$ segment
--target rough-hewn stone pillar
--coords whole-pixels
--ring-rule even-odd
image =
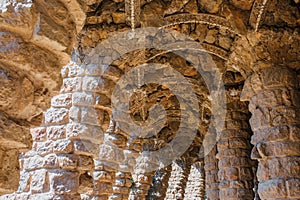
[[[182,160],[177,160],[172,163],[172,170],[171,175],[169,179],[169,186],[167,190],[166,198],[164,199],[169,200],[177,199],[180,200],[184,199],[184,195],[187,182],[190,171],[191,165],[190,165]]]
[[[97,200],[120,199],[120,194],[122,197],[122,193],[120,190],[121,185],[118,183],[120,176],[118,173],[118,179],[116,179],[116,174],[117,174],[120,162],[124,159],[123,153],[122,152],[121,145],[115,145],[119,141],[115,138],[118,137],[113,131],[105,133],[104,142],[100,147],[99,155],[95,161],[94,182],[94,195],[93,199]],[[120,143],[123,143],[125,141],[120,140]]]
[[[21,171],[19,188],[17,192],[11,195],[7,195],[8,199],[12,199],[16,197],[20,199],[34,198],[53,199],[80,199],[80,186],[79,179],[80,175],[92,171],[94,168],[93,158],[99,153],[99,145],[103,143],[103,130],[107,130],[108,114],[104,108],[104,101],[101,101],[101,108],[95,106],[100,96],[96,91],[86,90],[82,92],[82,82],[85,82],[89,75],[84,66],[79,66],[74,63],[71,63],[62,69],[63,83],[60,93],[52,98],[51,102],[51,106],[44,114],[44,125],[30,130],[33,141],[32,150],[21,154],[20,159],[20,165]],[[96,162],[95,169],[101,170],[106,172],[107,164],[103,167],[102,163]],[[101,173],[94,175],[95,181],[102,178]],[[97,185],[95,185],[95,193],[97,196]]]
[[[184,199],[187,200],[195,199],[204,200],[205,196],[205,185],[204,168],[204,164],[203,160],[201,163],[200,161],[195,163],[191,166],[191,168],[187,184],[186,188],[185,193]]]
[[[80,126],[80,130],[84,130],[88,125],[69,123],[72,119],[71,109],[73,92],[79,92],[82,79],[75,77],[71,77],[67,74],[64,78],[64,85],[62,86],[61,93],[53,98],[51,102],[51,107],[44,114],[44,125],[37,128],[31,129],[31,133],[33,141],[33,149],[20,155],[20,182],[18,191],[9,198],[13,199],[13,195],[21,199],[27,199],[28,196],[38,199],[40,197],[47,199],[63,198],[68,199],[80,199],[79,191],[79,178],[80,172],[86,163],[86,159],[88,159],[90,154],[84,149],[79,137],[77,128]],[[91,162],[89,167],[93,168],[93,162]],[[69,66],[75,70],[77,66]]]
[[[119,164],[119,170],[116,172],[116,176],[115,181],[113,185],[113,193],[110,197],[109,199],[112,200],[119,200],[128,199],[129,194],[130,192],[130,188],[132,184],[132,177],[131,170],[128,170],[129,166],[124,163],[120,163],[122,164]],[[124,132],[119,128],[118,123],[116,123],[113,131],[110,132],[110,135],[109,139],[111,143],[119,149],[121,149],[125,150],[127,142],[128,134]]]
[[[216,157],[217,152],[217,148],[216,146],[211,149],[211,150],[204,158],[204,163],[205,163],[204,167],[205,171],[205,181],[206,187],[205,185],[206,196],[207,200],[218,200],[219,198],[219,190],[218,185],[219,187],[218,178],[218,161]]]
[[[219,140],[217,144],[218,152],[217,157],[219,160],[218,164],[219,170],[218,174],[219,180],[219,199],[224,200],[252,199],[254,198],[253,187],[254,184],[252,167],[254,163],[250,157],[251,148],[250,141],[251,131],[248,123],[249,115],[247,102],[241,102],[240,99],[241,88],[227,86],[226,97],[227,95],[227,110],[225,124]]]
[[[151,185],[153,174],[154,173],[150,173],[138,172],[132,175],[133,177],[133,183],[131,192],[129,198],[129,200],[145,200]]]
[[[300,114],[299,110],[300,104],[299,85],[296,74],[293,70],[277,66],[279,67],[266,68],[257,70],[252,76],[247,79],[243,91],[242,100],[250,100],[249,109],[252,114],[250,121],[251,127],[254,132],[251,142],[254,146],[251,156],[259,161],[257,175],[259,183],[258,188],[258,192],[261,199],[300,199],[300,141]]]
[[[164,198],[165,198],[168,186],[168,182],[171,174],[172,169],[170,164],[168,167],[156,170],[152,180],[152,186],[149,191],[147,198],[147,199],[152,200],[164,200]]]
[[[110,198],[110,200],[119,200],[128,199],[130,192],[130,188],[132,185],[132,174],[128,172],[126,172],[118,171],[116,174],[116,178],[115,182],[113,186],[113,194]]]
[[[142,152],[142,157],[136,158],[136,164],[134,168],[134,170],[132,174],[132,180],[133,180],[131,188],[131,192],[128,199],[131,200],[145,200],[148,193],[151,185],[152,183],[152,178],[154,175],[154,171],[150,171],[148,170],[153,169],[153,166],[157,167],[157,163],[153,160],[152,160],[147,151],[142,151],[142,148],[144,143],[142,139],[135,140],[135,138],[131,143],[128,148],[133,150],[134,151],[138,152]]]
[[[95,200],[108,200],[109,198],[113,193],[113,184],[115,180],[116,168],[112,166],[116,164],[115,163],[103,160],[97,160],[99,159],[95,160],[95,168],[93,173],[94,183],[94,191],[93,193],[94,195],[92,199]]]

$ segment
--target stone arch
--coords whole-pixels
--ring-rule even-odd
[[[122,75],[123,71],[128,71],[128,65],[126,69],[122,68],[117,70],[115,65],[109,66],[109,63],[113,62],[108,60],[117,60],[120,54],[125,54],[126,51],[130,51],[127,49],[125,49],[119,44],[125,42],[124,37],[122,42],[118,42],[119,37],[112,40],[116,44],[117,44],[116,48],[107,48],[108,47],[115,45],[112,43],[106,43],[107,47],[104,44],[102,47],[98,46],[89,54],[91,55],[85,57],[84,65],[88,68],[85,69],[96,73],[94,75],[101,74],[101,77],[89,77],[88,79],[89,83],[83,81],[84,90],[88,91],[92,91],[96,92],[97,91],[101,93],[109,96],[112,91],[109,87],[105,87],[105,84],[110,87],[114,87],[114,85],[111,81],[115,82]],[[147,182],[138,182],[134,185],[149,185],[149,180],[151,181],[151,175],[145,175]],[[103,155],[100,156],[100,161],[103,163],[107,162],[108,156],[102,157]],[[146,190],[143,194],[139,192],[138,194],[142,196],[147,195],[148,191]],[[119,73],[115,73],[113,75],[109,73],[113,70]],[[121,158],[111,157],[116,159],[109,159],[116,161]],[[112,150],[112,156],[117,154],[121,152],[115,153]],[[135,45],[133,49],[139,49]],[[113,136],[107,136],[115,138],[116,134]],[[119,52],[114,49],[121,49]],[[98,55],[103,56],[100,59]],[[136,176],[140,176],[144,174],[139,174]],[[103,108],[106,106],[98,106]],[[136,149],[128,149],[132,151]],[[112,185],[107,186],[112,188]],[[136,34],[133,31],[132,34]],[[101,51],[107,51],[102,53]],[[103,70],[106,68],[107,71]],[[104,55],[109,55],[104,57]],[[106,146],[102,148],[107,148]],[[89,76],[93,76],[92,74]],[[147,42],[144,43],[147,44]],[[109,108],[104,108],[107,109]],[[112,190],[111,191],[112,194]]]
[[[193,23],[206,24],[219,27],[239,35],[238,31],[233,27],[232,26],[229,21],[222,17],[216,15],[206,14],[198,13],[200,14],[177,14],[168,16],[164,18],[165,22],[165,24],[161,27],[166,27],[178,24],[189,23]]]
[[[299,75],[297,78],[297,73],[299,74],[299,68],[297,65],[297,57],[293,56],[293,51],[289,51],[289,57],[294,57],[291,59],[285,56],[282,60],[272,57],[278,57],[277,53],[270,48],[277,47],[266,44],[261,45],[261,41],[266,41],[267,39],[263,37],[269,33],[277,38],[278,33],[261,29],[261,30],[255,33],[248,31],[246,35],[236,34],[240,37],[235,37],[234,46],[226,51],[225,51],[217,45],[206,45],[206,48],[213,54],[227,61],[226,71],[240,71],[246,80],[247,79],[244,90],[244,100],[250,100],[250,106],[249,110],[253,111],[253,119],[251,119],[251,124],[254,129],[256,129],[255,123],[260,119],[264,119],[262,116],[267,113],[260,110],[274,109],[263,103],[262,104],[263,109],[257,108],[258,104],[257,99],[261,96],[267,95],[271,93],[276,93],[277,89],[271,84],[268,83],[270,76],[273,82],[280,86],[280,90],[286,91],[282,94],[284,101],[283,103],[279,100],[274,98],[274,101],[278,100],[278,104],[284,104],[284,109],[290,110],[287,114],[295,113],[298,107],[297,100],[298,96],[298,83],[291,84],[280,76],[279,77],[280,72],[288,76],[292,74],[290,79],[295,80],[299,79]],[[259,177],[263,179],[260,184],[260,193],[262,197],[266,199],[275,198],[297,197],[297,191],[293,185],[297,185],[299,182],[297,174],[298,170],[289,165],[288,164],[288,169],[281,174],[277,174],[272,171],[264,174],[264,173],[259,174]],[[207,188],[207,195],[209,196],[213,194],[212,198],[218,198],[218,195],[221,199],[225,199],[232,194],[224,195],[228,188],[224,187],[229,183],[224,180],[225,171],[222,167],[222,165],[230,156],[225,154],[229,150],[237,151],[237,149],[226,146],[227,138],[224,138],[218,145],[218,149],[213,149],[211,158],[206,158],[206,171],[210,170],[214,172],[206,174],[211,178],[208,182],[212,187]],[[30,173],[26,173],[22,174],[21,178],[25,184],[20,187],[20,191],[28,191],[28,189],[34,193],[33,197],[43,197],[37,192],[41,191],[46,192],[49,187],[57,189],[54,182],[64,177],[59,173],[55,176],[47,171],[40,169],[39,166],[32,166],[37,168],[36,172],[32,172],[32,168],[29,168]],[[287,163],[297,163],[299,154],[295,149],[288,149],[292,152],[278,152],[285,158],[281,159],[271,159],[267,158],[274,155],[267,155],[265,150],[271,149],[275,139],[264,140],[256,136],[253,139],[255,146],[253,150],[253,154],[260,161],[260,167],[266,169],[274,163],[277,163],[275,170],[280,169],[281,162],[288,161]],[[89,156],[88,152],[83,149],[76,150],[76,154],[80,154],[80,156],[70,156],[67,152],[67,156],[63,155],[55,156],[57,155],[47,155],[47,148],[43,147],[44,143],[46,147],[50,143],[42,138],[40,142],[38,138],[35,138],[34,149],[38,149],[39,152],[44,155],[55,163],[58,158],[58,165],[54,164],[55,167],[59,166],[63,166],[64,170],[68,170],[73,169],[72,166],[64,166],[65,157],[77,157],[73,162],[77,162],[75,170],[79,169],[81,166],[77,163],[80,163],[79,159],[85,158],[87,161],[91,161],[91,156]],[[22,40],[30,40],[29,43],[42,49],[46,48],[47,52],[57,54],[65,64],[68,56],[68,55],[59,51],[64,48],[53,41],[45,40],[43,44],[42,37],[35,37],[35,40],[27,39],[28,35],[24,34],[25,35],[19,34],[23,37]],[[96,113],[94,114],[99,115],[97,121],[101,121],[101,126],[106,128],[109,127],[113,130],[110,138],[120,145],[124,145],[124,143],[118,143],[122,140],[123,142],[124,133],[113,134],[119,131],[117,128],[118,124],[109,126],[108,123],[112,123],[112,121],[108,120],[107,115],[111,110],[105,105],[97,105],[99,110],[104,112]],[[99,160],[94,161],[98,167],[94,175],[99,181],[100,188],[105,188],[109,190],[98,192],[103,195],[114,192],[110,189],[111,185],[107,183],[115,178],[111,176],[115,172],[110,169],[106,169],[102,162],[99,165]],[[215,25],[216,19],[220,19],[215,16],[207,18],[206,15],[199,18],[192,17],[187,15],[182,15],[187,21],[181,21],[176,17],[171,17],[166,17],[166,19],[170,19],[171,25],[166,24],[165,27],[171,27],[172,23],[177,25],[177,20],[179,20],[178,24],[190,24],[194,23]],[[76,120],[82,120],[82,112],[86,114],[89,107],[88,102],[80,103],[80,101],[70,107],[69,115],[72,111],[72,114],[67,117],[74,125]],[[75,77],[71,74],[77,70],[80,75],[80,67],[71,64],[67,68],[65,74],[69,74],[65,77],[64,86],[74,89],[78,89],[76,84],[81,82],[78,80],[83,79],[83,76]],[[293,144],[289,146],[294,146],[296,140],[298,141],[297,135],[298,125],[297,119],[292,123],[288,124],[289,132],[284,129],[280,129],[280,133],[286,132],[294,142],[286,139],[282,143],[275,141],[277,145]],[[71,148],[77,148],[84,146],[78,142],[78,136],[75,135],[78,130],[91,130],[100,131],[92,125],[95,123],[88,120],[88,125],[84,127],[77,126],[77,128],[68,130],[71,135]],[[65,118],[64,111],[68,110],[70,105],[64,107],[65,105],[60,106],[54,102],[53,107],[44,113],[49,117],[54,116],[63,117],[60,119],[64,122]],[[112,187],[117,186],[121,181],[120,187],[115,190],[130,187],[130,182],[131,178],[127,174],[117,173],[115,183]],[[35,136],[39,134],[45,135],[49,138],[54,137],[49,133],[52,133],[53,129],[60,127],[62,125],[56,125],[52,127],[52,123],[56,123],[55,121],[51,122],[49,121],[46,123],[51,123],[51,127],[44,124],[46,126],[32,131],[33,135]],[[36,155],[32,152],[22,154],[21,161],[22,167],[28,167],[32,162],[32,155],[40,163],[46,160],[41,160],[41,156]],[[260,3],[264,4],[269,1],[260,2],[262,1],[256,1],[253,8],[250,18],[250,24],[258,29],[261,20],[256,16],[257,8]],[[83,96],[88,99],[91,97],[92,101],[96,101],[103,97],[104,99],[106,98],[105,91],[100,91],[103,93],[100,97],[87,92],[81,94],[77,90],[77,93],[74,92],[74,98],[79,99],[79,96]],[[279,197],[269,193],[267,185],[268,183],[284,185],[284,189],[278,193]],[[74,197],[73,191],[62,194],[66,191],[55,191],[59,193],[55,194],[44,193],[41,195],[50,195],[47,197],[51,198],[56,195],[60,198],[78,198],[78,194]],[[243,128],[244,124],[236,123],[233,121],[237,119],[230,118],[226,126],[229,127],[228,136],[236,132],[231,130],[236,129]],[[124,72],[111,66],[110,71],[106,74],[104,78],[117,80],[118,76]],[[294,43],[293,34],[297,34],[297,30],[293,33],[289,30],[287,34],[283,33],[283,37],[279,37],[281,41],[286,41],[286,38],[289,38],[287,44],[294,48]],[[263,133],[267,132],[271,134],[278,134],[274,130],[275,128],[285,126],[284,120],[281,121],[279,116],[277,119],[278,126],[271,126],[263,129]],[[146,187],[147,189],[151,175],[144,176],[142,173],[142,176],[136,176],[141,179],[139,187]],[[5,30],[11,33],[17,34],[18,31],[23,32],[20,30],[14,29],[14,27],[0,24],[1,29]],[[79,14],[74,14],[73,17],[78,31],[80,26],[77,25],[84,22],[80,17],[76,18],[78,16],[84,15],[79,10]],[[235,135],[234,136],[237,146],[244,142],[243,141],[249,134],[243,138],[239,138],[239,136]],[[269,87],[268,89],[264,88],[256,88],[252,87],[252,84],[256,86],[261,82],[256,80],[264,80],[261,85]],[[76,4],[73,8],[73,5],[68,8],[68,11],[74,9],[70,12],[75,12],[79,6],[76,1],[72,1]],[[79,173],[74,172],[74,175],[68,173],[66,174],[78,181],[78,176],[82,170],[79,170]],[[84,4],[96,4],[96,1],[80,1],[82,7],[87,6]],[[53,101],[64,99],[64,95],[67,99],[68,93],[65,94],[56,96]],[[274,174],[280,176],[279,181],[273,180],[279,177],[273,177],[270,179],[265,178],[271,174]],[[240,88],[237,90],[227,90],[234,96],[240,92]],[[243,172],[245,177],[248,170],[238,168],[239,173]],[[7,65],[16,66],[2,60],[0,64]],[[269,69],[261,69],[265,67],[272,67],[271,69],[277,73],[272,74]],[[35,183],[40,181],[43,185],[43,187],[36,187]],[[288,120],[292,120],[299,115],[295,114],[294,116],[288,116]],[[27,198],[28,194],[19,194],[16,196],[20,197]],[[87,141],[92,139],[93,135],[85,135]],[[226,24],[224,17],[218,27],[225,27],[220,24]],[[275,65],[284,66],[280,71],[276,68],[274,68]],[[114,13],[115,16],[114,23],[119,16],[120,17],[119,13]],[[49,176],[54,178],[52,182],[48,185]],[[41,179],[36,178],[36,174],[41,174]],[[229,26],[225,30],[235,30],[227,24]],[[71,2],[62,1],[65,6]],[[53,167],[53,166],[46,162],[48,168]],[[251,21],[253,18],[258,22],[252,23]],[[286,66],[287,66],[294,70],[286,70]],[[245,28],[242,24],[238,24],[239,27]],[[280,49],[286,50],[283,44]],[[54,131],[58,134],[65,134],[58,131]],[[86,12],[90,12],[88,8],[84,8]],[[55,143],[59,143],[59,140],[54,139]],[[262,164],[268,162],[268,167]],[[154,55],[152,60],[159,57]],[[243,104],[243,111],[247,110]],[[229,182],[237,180],[231,178]],[[99,143],[101,143],[102,139],[98,138]],[[70,143],[69,139],[63,142]],[[219,161],[215,158],[218,154]],[[262,8],[261,13],[266,12]],[[135,141],[133,146],[139,142]],[[162,52],[161,55],[165,54],[167,52]],[[276,109],[272,114],[277,113]],[[236,14],[229,13],[229,15],[235,15]],[[287,92],[285,87],[289,87]],[[32,179],[34,183],[29,183]],[[290,108],[291,104],[295,107]],[[232,16],[226,16],[231,19]],[[278,106],[275,101],[275,107]],[[235,114],[237,113],[231,112],[230,114]],[[78,184],[73,187],[77,188]],[[206,4],[203,0],[202,4]],[[248,10],[251,8],[247,8],[244,10]],[[236,17],[240,17],[238,13]],[[73,71],[70,75],[69,71]],[[54,150],[55,147],[49,149]],[[220,181],[220,177],[224,178]],[[219,193],[220,187],[222,191]],[[235,1],[230,1],[231,4]],[[98,20],[102,17],[100,17],[95,20]],[[104,87],[104,90],[109,88]],[[63,88],[67,91],[69,89]],[[11,196],[7,198],[14,198]],[[277,28],[276,24],[274,28]],[[293,99],[290,102],[289,99]],[[249,166],[245,167],[249,169]],[[291,170],[293,173],[289,173]],[[234,176],[234,173],[230,174]],[[280,187],[276,187],[277,190]],[[56,149],[55,151],[60,152]],[[94,17],[93,15],[90,19]],[[68,127],[70,128],[70,123]],[[129,179],[129,184],[127,184]],[[85,63],[84,65],[89,63]],[[92,67],[92,65],[88,67]],[[107,170],[107,174],[105,170]],[[144,195],[144,191],[142,191]],[[246,120],[242,117],[246,121]]]

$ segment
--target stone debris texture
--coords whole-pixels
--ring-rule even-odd
[[[300,0],[290,0],[131,0],[0,0],[0,195],[0,200],[173,200],[267,200],[300,199],[300,28]],[[128,120],[114,119],[113,93],[116,88],[124,93],[131,87],[135,87],[135,77],[130,77],[129,84],[121,86],[117,83],[135,67],[147,63],[161,63],[174,69],[188,81],[196,96],[193,100],[200,108],[193,111],[187,121],[181,121],[182,111],[190,107],[182,108],[179,97],[169,88],[154,82],[142,85],[129,99],[131,119],[141,126],[148,119],[153,105],[160,105],[165,112],[154,113],[157,121],[161,121],[166,113],[165,125],[154,136],[142,138],[135,137],[121,128]],[[218,88],[208,87],[218,81],[212,76],[213,64],[198,54],[188,54],[181,58],[175,52],[151,48],[136,49],[124,54],[132,44],[122,38],[102,49],[101,43],[121,32],[151,27],[176,31],[187,36],[201,46],[211,57],[217,70],[221,73],[225,94],[224,99],[226,112],[223,127],[219,130],[221,110],[213,107]],[[177,159],[171,160],[167,166],[159,166],[158,161],[145,153],[158,151],[172,141],[181,126],[187,133],[195,128],[188,125],[195,113],[199,113],[199,124],[190,146]],[[162,40],[152,40],[159,44],[166,42],[169,49],[192,44],[178,39],[176,34],[165,34]],[[162,68],[159,74],[151,73],[142,75],[157,80],[162,75],[167,79],[172,79],[167,68]],[[207,152],[201,147],[206,143],[205,138],[217,136],[213,147]],[[117,102],[123,105],[126,98],[120,94]],[[178,87],[184,93],[188,88],[182,82]],[[201,74],[192,64],[201,65]],[[155,171],[146,171],[151,166],[157,167]],[[147,155],[138,161],[139,155]],[[182,143],[189,139],[183,137]],[[111,62],[111,58],[119,58]],[[154,132],[150,128],[147,133]],[[194,61],[189,63],[186,58]]]

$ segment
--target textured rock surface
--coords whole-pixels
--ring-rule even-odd
[[[251,141],[254,146],[251,154],[252,158],[259,160],[257,176],[259,182],[258,189],[259,196],[263,199],[295,198],[299,198],[299,159],[299,118],[299,93],[298,89],[299,85],[293,70],[286,68],[261,68],[248,79],[243,92],[243,98],[250,100],[249,109],[253,114],[250,120],[251,126],[254,132]]]
[[[300,49],[299,26],[300,21],[299,1],[237,0],[131,0],[1,0],[0,5],[0,190],[1,199],[108,199],[112,200],[127,199],[189,199],[299,199],[300,172],[299,167],[299,127]],[[137,66],[147,62],[162,63],[175,69],[190,83],[197,96],[193,101],[199,104],[200,121],[197,134],[192,144],[180,158],[153,172],[145,172],[146,168],[158,163],[147,155],[140,163],[135,160],[141,152],[157,151],[173,140],[181,122],[180,99],[168,88],[155,83],[142,86],[130,99],[130,117],[140,125],[148,119],[150,107],[157,103],[167,111],[167,121],[155,137],[139,139],[120,129],[121,124],[129,121],[115,121],[111,104],[113,90],[120,78]],[[200,44],[210,54],[223,76],[227,97],[227,111],[225,124],[222,130],[207,129],[211,123],[217,125],[218,112],[214,113],[212,106],[214,100],[208,84],[215,83],[208,73],[199,74],[185,58],[169,52],[156,49],[140,49],[129,52],[111,64],[108,59],[128,50],[129,44],[118,46],[118,50],[102,51],[98,44],[120,32],[144,27],[161,27],[183,33]],[[217,143],[204,157],[201,147],[204,136],[219,135]],[[204,71],[211,71],[211,63],[192,55],[186,55],[201,63]],[[173,41],[173,48],[182,45],[175,35],[164,35],[165,41]],[[246,102],[239,101],[243,86],[242,100],[249,101],[249,109]],[[187,90],[186,85],[180,84],[180,90]],[[156,80],[159,75],[147,74]],[[161,74],[167,76],[168,70],[162,70]],[[161,113],[157,113],[157,121],[161,120]],[[125,157],[128,162],[120,164]],[[192,128],[183,123],[187,130]],[[253,115],[249,121],[249,111]],[[124,86],[121,91],[128,90]]]
[[[226,92],[227,104],[227,113],[225,125],[220,139],[217,145],[218,152],[217,156],[219,160],[218,165],[219,169],[218,174],[219,182],[219,195],[220,199],[254,199],[253,189],[255,184],[254,180],[253,168],[255,168],[255,162],[250,159],[251,146],[250,143],[250,135],[252,135],[248,122],[249,118],[249,112],[247,109],[247,102],[240,102],[241,86],[242,82],[238,82],[238,79],[230,79],[230,77],[237,77],[241,75],[230,72],[225,73],[225,84],[227,88]]]

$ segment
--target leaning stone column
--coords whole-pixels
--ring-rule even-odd
[[[253,188],[254,183],[252,167],[254,163],[251,159],[250,156],[251,149],[250,140],[251,131],[248,122],[249,114],[246,102],[240,102],[240,96],[241,90],[236,89],[236,87],[228,88],[226,92],[227,100],[227,109],[225,125],[217,145],[218,151],[217,158],[220,160],[218,161],[219,169],[218,175],[219,179],[219,198],[222,200],[254,199]]]
[[[133,183],[132,190],[129,196],[129,200],[146,200],[146,197],[150,188],[151,183],[152,181],[153,173],[137,172],[132,175],[133,177]]]
[[[154,175],[154,171],[149,171],[149,169],[157,168],[157,161],[152,158],[151,157],[147,151],[145,151],[141,153],[141,157],[137,158],[136,159],[136,164],[134,168],[134,172],[132,174],[133,181],[130,195],[129,196],[129,200],[145,200],[148,193],[151,185],[152,183],[152,178]],[[133,144],[138,145],[137,141],[140,141],[141,148],[143,144],[143,142],[140,138],[139,140],[133,140],[133,142],[130,146],[129,144],[129,149],[134,149],[132,145]],[[141,152],[142,149],[138,150]]]
[[[207,200],[218,200],[219,198],[219,194],[218,171],[218,161],[216,157],[217,152],[217,148],[215,145],[210,151],[204,158],[204,162],[205,178],[205,184],[206,196]]]
[[[33,145],[31,150],[20,155],[20,181],[17,193],[5,196],[9,199],[40,199],[80,199],[79,189],[80,187],[79,179],[80,175],[93,169],[93,155],[86,146],[89,143],[92,150],[92,146],[102,142],[102,139],[94,136],[93,134],[99,132],[100,126],[96,124],[92,125],[83,120],[86,119],[79,110],[83,111],[90,106],[87,100],[89,95],[81,91],[81,85],[84,68],[72,63],[62,69],[63,83],[60,93],[52,98],[51,103],[51,108],[45,111],[43,125],[39,127],[31,129],[31,133],[33,141]]]
[[[254,132],[251,142],[254,146],[251,156],[259,161],[257,174],[259,183],[258,186],[258,191],[260,198],[265,200],[286,199],[300,199],[300,134],[300,102],[299,87],[296,74],[292,69],[277,67],[268,68],[260,69],[247,79],[244,88],[242,96],[243,100],[250,100],[249,110],[252,114],[250,121],[251,127]]]
[[[128,199],[129,194],[130,192],[130,188],[132,184],[132,177],[131,170],[127,170],[129,166],[124,163],[120,163],[122,164],[119,164],[119,171],[116,172],[116,177],[115,182],[113,185],[113,193],[110,197],[109,200],[119,200]],[[109,141],[119,149],[124,149],[125,151],[126,145],[128,141],[128,134],[124,132],[119,128],[118,123],[115,123],[113,132],[111,130],[110,137]],[[125,156],[124,154],[124,158],[125,160]]]
[[[172,200],[175,199],[180,200],[184,199],[185,190],[188,179],[189,173],[190,173],[191,165],[182,160],[177,160],[172,163],[172,170],[171,175],[169,181],[169,186],[167,190],[166,198],[164,199],[168,200]]]
[[[158,200],[164,200],[165,198],[168,186],[168,181],[170,177],[172,169],[170,164],[169,166],[166,167],[161,169],[156,170],[152,180],[152,185],[149,191],[147,198],[151,200],[153,199]]]
[[[185,193],[184,199],[186,200],[195,199],[199,199],[204,200],[205,198],[205,186],[204,169],[204,165],[203,167],[204,162],[202,161],[198,161],[191,166],[191,168],[187,184],[186,188]]]

